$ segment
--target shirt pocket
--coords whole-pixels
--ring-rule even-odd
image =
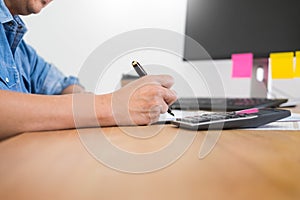
[[[2,66],[0,72],[0,81],[9,89],[13,88],[17,83],[16,80],[18,80],[18,73],[16,68],[12,67],[8,67]]]

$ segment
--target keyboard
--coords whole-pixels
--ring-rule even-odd
[[[180,128],[195,130],[220,130],[225,129],[248,128],[255,128],[290,116],[291,115],[290,111],[277,109],[265,108],[267,109],[257,109],[257,111],[248,113],[247,110],[234,112],[216,112],[206,113],[190,116],[183,117],[181,118],[177,118],[173,121],[170,122]]]
[[[193,98],[180,98],[170,106],[171,109],[188,110],[197,110],[220,111],[234,111],[247,109],[252,108],[275,108],[284,103],[289,99],[278,99],[256,98],[204,98],[200,97],[196,98],[197,97]]]

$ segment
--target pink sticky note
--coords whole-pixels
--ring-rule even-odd
[[[259,111],[259,109],[257,108],[253,108],[244,110],[236,111],[237,114],[249,114],[258,113]]]
[[[232,54],[232,78],[251,78],[252,76],[253,58],[253,54],[251,53],[247,53],[243,54]]]

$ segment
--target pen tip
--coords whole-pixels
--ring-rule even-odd
[[[169,114],[175,117],[175,115],[170,111],[168,111]]]

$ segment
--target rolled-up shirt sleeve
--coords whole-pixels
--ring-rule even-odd
[[[64,89],[71,85],[80,85],[79,81],[76,77],[72,76],[66,76],[53,65],[50,64],[50,66],[47,74],[46,74],[44,82],[42,87],[41,94],[53,95],[60,94],[61,94]]]
[[[61,94],[64,89],[71,85],[80,85],[78,78],[77,78],[73,76],[65,76],[56,66],[52,64],[47,62],[35,52],[35,50],[28,45],[27,48],[27,52],[29,56],[31,65],[32,67],[30,71],[30,77],[31,93],[40,94],[52,95],[56,95]]]

